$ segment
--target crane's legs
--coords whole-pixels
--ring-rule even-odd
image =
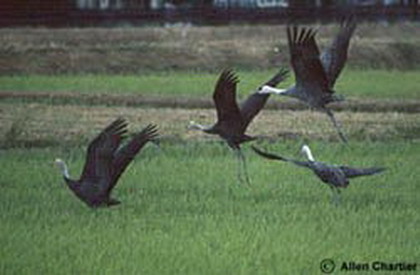
[[[249,185],[250,185],[250,182],[247,170],[247,166],[245,157],[240,149],[237,149],[235,150],[238,158],[238,167],[237,171],[238,175],[238,178],[241,183],[245,183]],[[242,175],[242,171],[240,170],[243,170],[243,178]]]
[[[341,198],[341,192],[338,188],[331,186],[332,196],[331,203],[332,203],[337,206],[340,204]]]
[[[334,116],[334,115],[331,110],[327,109],[325,109],[325,111],[329,118],[330,118],[340,137],[343,142],[346,143],[348,142],[347,138],[346,138],[341,129],[341,125],[337,122]]]

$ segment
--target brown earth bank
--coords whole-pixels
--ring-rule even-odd
[[[204,27],[187,26],[128,28],[46,29],[40,28],[0,29],[0,75],[23,74],[113,73],[124,74],[161,70],[210,70],[214,71],[227,66],[253,70],[275,68],[282,64],[288,64],[288,52],[285,25],[236,25],[234,26]],[[348,66],[355,68],[417,69],[420,63],[420,51],[418,46],[420,41],[420,22],[402,22],[397,24],[360,23],[350,45]],[[319,28],[318,40],[321,48],[329,43],[337,30],[337,25],[312,25]]]
[[[120,95],[98,94],[89,95],[77,93],[31,92],[10,92],[0,91],[0,100],[8,100],[17,102],[21,101],[64,105],[68,104],[77,105],[99,105],[116,106],[139,107],[170,108],[201,109],[215,108],[212,100],[208,99],[185,97],[173,97],[167,96],[163,97],[143,96],[138,94],[134,95]],[[332,110],[339,111],[364,112],[368,113],[373,112],[391,112],[420,113],[420,100],[396,100],[388,99],[384,100],[364,99],[348,99],[339,103],[334,103],[329,105]],[[284,98],[278,99],[273,98],[267,104],[265,108],[273,110],[307,110],[308,108],[305,104],[293,99]]]
[[[216,115],[213,109],[187,109],[136,107],[61,105],[56,106],[47,104],[31,103],[17,103],[13,104],[0,102],[0,148],[23,147],[38,147],[62,145],[85,145],[105,126],[117,117],[124,117],[130,122],[130,132],[136,131],[150,123],[158,124],[163,141],[172,142],[211,141],[220,141],[218,137],[187,129],[191,120],[209,125],[214,123]],[[319,140],[339,142],[337,134],[325,114],[309,110],[296,111],[286,110],[263,110],[250,126],[248,134],[258,136],[262,140],[270,141],[290,139],[304,141]],[[420,139],[420,118],[418,114],[394,112],[381,112],[375,113],[342,111],[336,113],[337,119],[341,122],[344,132],[351,142],[362,141],[386,141],[395,140],[414,141]]]

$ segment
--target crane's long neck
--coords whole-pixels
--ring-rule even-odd
[[[315,161],[315,160],[309,147],[310,146],[304,145],[302,148],[302,153],[305,154],[305,155],[309,161]]]
[[[211,126],[205,126],[195,122],[196,121],[190,121],[188,128],[188,129],[195,130],[199,130],[205,132],[211,132],[212,128]]]
[[[288,95],[288,93],[289,89],[280,89],[265,85],[259,90],[259,92],[257,93],[264,94],[271,94],[284,95]]]
[[[66,166],[65,162],[59,159],[55,159],[57,160],[55,161],[57,165],[60,170],[61,173],[65,179],[70,179],[70,177],[67,165]]]

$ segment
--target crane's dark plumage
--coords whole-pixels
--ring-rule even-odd
[[[354,32],[356,28],[355,17],[351,17],[341,21],[340,30],[331,44],[322,53],[320,58],[324,69],[328,79],[328,83],[330,87],[333,87],[347,60],[347,56],[349,45],[350,39]]]
[[[56,161],[63,173],[65,181],[69,187],[77,197],[86,203],[89,207],[110,206],[121,203],[110,197],[112,191],[121,175],[135,156],[148,141],[154,140],[157,136],[157,126],[150,124],[132,138],[128,143],[121,147],[120,144],[127,132],[127,122],[123,119],[119,118],[114,121],[108,126],[89,144],[84,168],[79,180],[70,179],[67,170],[67,168],[63,161],[58,159]]]
[[[272,93],[294,97],[304,102],[314,108],[323,111],[329,116],[342,140],[347,143],[347,140],[342,132],[332,112],[325,106],[329,103],[343,100],[342,96],[337,96],[334,92],[333,88],[337,78],[342,70],[347,59],[347,53],[350,39],[356,27],[355,18],[351,17],[342,22],[339,32],[329,47],[324,50],[321,55],[315,40],[316,31],[310,28],[292,26],[288,26],[287,31],[288,43],[290,52],[291,64],[295,74],[296,82],[293,86],[285,90],[275,89],[268,85],[263,87],[260,92],[263,93]]]
[[[190,123],[190,128],[198,129],[210,134],[216,134],[225,140],[230,147],[238,152],[238,155],[245,167],[245,161],[240,149],[241,144],[248,141],[254,140],[255,138],[245,134],[246,129],[251,121],[260,111],[264,106],[270,94],[261,94],[258,90],[252,94],[239,106],[236,101],[236,86],[239,81],[235,73],[231,70],[224,70],[221,74],[216,84],[213,97],[217,113],[217,120],[215,124],[209,127],[202,126],[193,122]],[[289,71],[282,69],[268,81],[263,85],[268,85],[275,86],[286,78]]]
[[[240,108],[240,112],[242,116],[245,129],[257,114],[263,109],[270,95],[268,94],[262,94],[257,91],[261,88],[258,88],[256,92],[252,93],[248,98],[241,103]],[[289,73],[286,69],[282,68],[270,79],[261,86],[267,85],[270,86],[275,87],[284,80],[285,80]]]
[[[378,173],[382,172],[386,169],[382,167],[358,168],[354,168],[346,166],[334,165],[327,164],[322,162],[315,161],[312,155],[308,146],[304,145],[302,148],[303,153],[305,153],[309,160],[307,161],[301,161],[288,158],[277,155],[270,153],[264,152],[256,147],[252,145],[252,149],[259,155],[265,158],[273,160],[277,160],[294,163],[294,164],[299,166],[308,168],[312,170],[322,181],[330,186],[332,190],[339,194],[339,188],[346,188],[349,184],[349,179],[360,176],[372,175]]]
[[[264,106],[270,94],[262,94],[257,91],[250,95],[239,107],[236,101],[236,86],[239,81],[235,73],[231,70],[224,70],[219,77],[213,94],[213,98],[217,113],[217,121],[213,126],[205,127],[192,123],[191,127],[199,129],[210,134],[217,134],[221,137],[226,140],[230,147],[234,149],[238,149],[241,143],[255,139],[245,134],[245,132],[247,127],[252,120],[260,111]],[[286,78],[288,71],[282,68],[277,74],[264,84],[265,85],[269,84],[275,86]]]

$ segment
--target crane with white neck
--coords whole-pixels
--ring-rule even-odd
[[[320,180],[328,185],[331,189],[333,194],[332,198],[333,202],[338,203],[340,198],[340,189],[348,187],[351,178],[376,174],[384,171],[386,169],[382,167],[356,168],[342,165],[334,165],[321,162],[315,160],[308,145],[303,145],[300,152],[305,155],[308,161],[302,161],[288,158],[278,155],[262,151],[253,145],[252,148],[256,153],[266,159],[290,162],[298,166],[307,168],[313,171],[313,172]]]
[[[64,161],[56,158],[55,163],[58,167],[67,185],[75,195],[89,206],[93,208],[121,204],[118,200],[111,198],[111,193],[125,169],[147,142],[156,140],[157,134],[157,126],[150,124],[137,134],[128,142],[124,146],[119,146],[127,132],[127,123],[123,118],[118,118],[103,130],[88,146],[85,164],[82,174],[78,180],[71,179],[69,173],[67,166]]]
[[[190,121],[189,129],[198,130],[202,131],[208,134],[218,135],[227,142],[228,146],[235,151],[238,157],[238,177],[240,182],[250,183],[247,171],[245,158],[239,146],[243,143],[256,139],[244,133],[253,119],[262,109],[270,96],[269,94],[261,94],[258,89],[254,92],[239,106],[236,101],[236,87],[239,80],[235,73],[231,70],[224,70],[219,77],[213,95],[213,100],[216,108],[217,116],[217,122],[211,126],[204,126],[193,121]],[[268,81],[263,85],[275,86],[287,77],[288,71],[282,68]],[[243,168],[244,174],[243,180],[241,171]]]
[[[278,89],[269,85],[263,86],[260,90],[260,94],[274,94],[292,97],[297,99],[305,103],[315,109],[326,113],[332,122],[342,141],[346,143],[347,139],[342,131],[340,126],[331,110],[326,105],[333,102],[338,102],[344,100],[343,96],[336,95],[333,89],[334,85],[344,66],[347,59],[347,53],[350,39],[356,27],[355,18],[351,17],[342,22],[340,29],[331,45],[320,54],[317,44],[315,40],[316,31],[311,28],[288,26],[287,33],[291,64],[295,75],[296,83],[287,89]]]

